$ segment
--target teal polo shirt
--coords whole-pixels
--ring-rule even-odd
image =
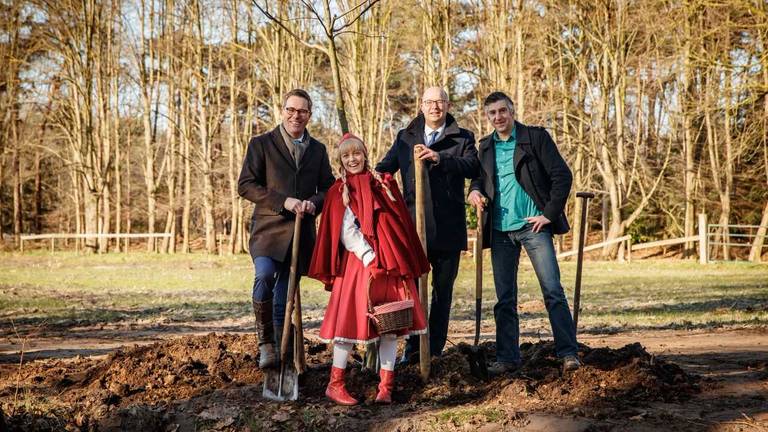
[[[528,223],[525,218],[542,215],[531,198],[524,190],[515,177],[514,154],[516,143],[516,131],[514,128],[508,140],[501,140],[495,131],[493,135],[495,158],[495,169],[494,182],[496,193],[493,205],[493,228],[499,231],[514,231],[522,228]]]

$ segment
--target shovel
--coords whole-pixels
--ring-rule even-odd
[[[580,296],[581,290],[582,268],[586,230],[588,203],[589,199],[594,198],[594,193],[588,192],[579,192],[575,195],[581,199],[580,212],[579,236],[578,247],[577,263],[575,287],[574,298],[573,315],[574,327],[576,332],[578,328],[578,321],[580,309]]]
[[[282,332],[280,351],[280,370],[278,375],[275,371],[268,371],[264,379],[263,394],[264,398],[277,401],[284,401],[288,400],[295,401],[298,397],[298,384],[299,364],[295,360],[293,365],[289,366],[286,357],[290,341],[291,323],[293,319],[294,306],[297,290],[297,270],[302,214],[297,212],[295,220],[291,260],[285,316]],[[299,356],[299,352],[295,351],[293,356]]]
[[[464,349],[464,353],[467,358],[470,368],[471,374],[475,377],[481,380],[487,380],[489,377],[487,366],[487,358],[485,350],[479,344],[482,302],[482,296],[483,230],[483,208],[482,206],[477,209],[477,229],[474,256],[476,276],[475,281],[475,298],[476,302],[475,319],[475,334],[473,346],[468,347]]]
[[[425,171],[424,162],[414,157],[415,189],[415,220],[417,233],[421,241],[421,245],[426,255],[427,252],[427,242],[425,212],[426,188],[429,187],[427,174]],[[426,382],[429,379],[431,371],[431,360],[429,340],[429,325],[427,325],[427,332],[419,336],[419,350],[420,373],[422,380]],[[419,297],[425,318],[429,323],[428,295],[428,273],[421,276],[418,283],[419,291]],[[423,146],[423,144],[417,144],[414,148],[415,153],[419,145]]]

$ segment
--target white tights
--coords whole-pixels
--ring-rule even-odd
[[[397,339],[396,335],[390,334],[385,334],[380,337],[379,358],[382,370],[393,371],[395,365],[397,345]],[[348,357],[352,349],[352,344],[344,342],[334,342],[333,359],[333,366],[342,369],[346,368]]]

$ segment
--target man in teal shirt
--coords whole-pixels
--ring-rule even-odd
[[[489,201],[492,209],[482,222],[485,226],[483,244],[490,245],[495,287],[498,301],[494,308],[497,344],[497,360],[488,371],[497,374],[514,370],[522,363],[519,346],[519,317],[517,311],[517,277],[521,248],[524,247],[531,260],[542,290],[555,342],[557,355],[563,360],[564,370],[574,370],[580,367],[575,328],[562,285],[552,239],[554,234],[565,234],[569,229],[564,210],[572,182],[571,172],[548,133],[543,128],[527,126],[515,121],[513,103],[507,95],[501,92],[493,92],[484,100],[484,110],[495,131],[480,140],[479,156],[482,168],[480,176],[472,181],[468,201],[475,206],[484,206]]]
[[[516,144],[516,131],[514,127],[506,139],[499,138],[499,131],[492,132],[492,139],[494,144],[495,160],[494,183],[498,198],[493,201],[493,229],[499,231],[516,231],[524,227],[528,224],[527,218],[542,215],[538,208],[516,179],[513,161]]]

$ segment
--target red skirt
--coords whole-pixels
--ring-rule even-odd
[[[379,339],[379,335],[368,314],[368,295],[366,291],[370,272],[363,266],[362,261],[347,251],[343,251],[344,269],[343,276],[335,279],[329,301],[319,333],[319,338],[325,342],[369,343]],[[395,333],[399,336],[426,333],[426,322],[414,280],[406,279],[404,284],[401,277],[381,276],[371,281],[370,294],[371,301],[374,306],[383,303],[407,299],[406,289],[410,291],[410,298],[414,300],[413,326]]]

